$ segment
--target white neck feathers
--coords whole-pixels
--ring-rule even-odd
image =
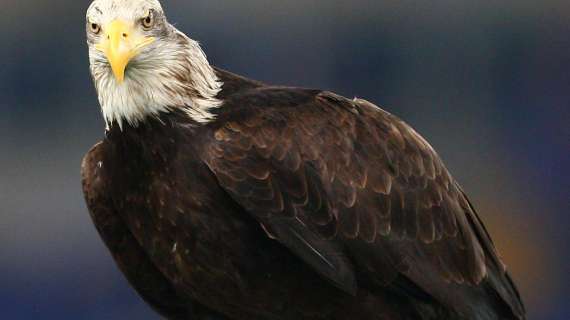
[[[220,106],[223,102],[215,98],[221,89],[222,85],[198,43],[172,27],[174,35],[146,52],[142,53],[128,65],[124,82],[119,84],[113,75],[110,67],[104,58],[96,50],[90,49],[91,72],[94,80],[105,121],[108,128],[114,121],[122,128],[125,122],[132,126],[136,126],[148,117],[155,117],[162,113],[181,108],[196,122],[205,123],[215,119],[209,110]]]

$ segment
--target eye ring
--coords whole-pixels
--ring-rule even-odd
[[[92,33],[96,35],[100,33],[101,29],[101,26],[99,24],[95,23],[89,22],[89,28]]]
[[[144,29],[147,30],[151,29],[154,25],[155,21],[153,11],[151,10],[150,9],[147,15],[147,16],[141,19],[141,23]]]

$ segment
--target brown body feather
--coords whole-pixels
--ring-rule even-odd
[[[95,225],[127,278],[144,299],[165,316],[176,319],[524,319],[524,309],[517,292],[497,254],[492,242],[468,200],[431,147],[404,122],[364,100],[351,100],[323,91],[267,86],[218,70],[224,86],[219,96],[225,104],[216,111],[217,119],[206,125],[197,125],[184,113],[175,111],[122,130],[113,125],[104,140],[87,155],[83,164],[84,191]]]

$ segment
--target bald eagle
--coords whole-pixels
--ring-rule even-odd
[[[83,191],[94,224],[123,274],[144,300],[164,317],[171,319],[300,319],[304,320],[387,319],[525,319],[525,310],[516,288],[472,204],[429,143],[399,118],[362,99],[348,99],[327,91],[266,85],[211,66],[199,45],[169,23],[158,0],[94,0],[87,12],[86,26],[90,68],[106,125],[105,138],[88,152],[82,164]]]

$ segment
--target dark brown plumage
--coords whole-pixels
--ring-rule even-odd
[[[159,312],[172,319],[524,319],[524,309],[518,293],[503,265],[489,236],[471,204],[433,149],[404,122],[364,100],[351,100],[324,91],[268,86],[217,69],[224,86],[218,97],[225,103],[215,111],[217,119],[205,125],[197,125],[182,110],[161,114],[159,119],[150,118],[137,127],[127,126],[121,131],[116,124],[110,128],[105,139],[87,154],[82,166],[84,193],[95,225],[127,279],[145,300]]]

